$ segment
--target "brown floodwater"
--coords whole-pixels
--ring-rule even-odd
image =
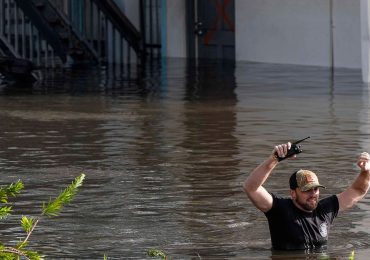
[[[352,209],[339,214],[330,231],[328,249],[318,252],[271,252],[268,227],[264,215],[253,207],[242,191],[242,183],[250,171],[269,155],[274,145],[311,136],[302,146],[303,152],[296,160],[287,160],[282,162],[265,185],[268,190],[283,195],[288,195],[288,178],[295,169],[307,168],[315,171],[327,189],[321,191],[322,196],[338,193],[351,184],[357,174],[356,157],[361,151],[370,151],[370,127],[369,86],[361,82],[360,70],[336,69],[333,75],[329,68],[255,63],[200,63],[196,65],[181,59],[169,59],[143,71],[114,69],[73,69],[44,73],[43,80],[31,87],[23,83],[10,85],[2,84],[0,90],[0,184],[5,185],[21,178],[26,187],[21,195],[14,200],[14,213],[7,221],[1,221],[1,242],[11,246],[25,236],[20,228],[19,221],[22,215],[38,216],[43,202],[55,196],[81,172],[86,174],[86,181],[72,204],[64,208],[60,216],[53,219],[42,219],[30,239],[30,246],[46,255],[46,259],[103,259],[104,253],[110,259],[151,259],[146,252],[152,248],[160,249],[175,259],[347,259],[353,250],[357,259],[365,259],[370,252],[370,201],[368,196]]]

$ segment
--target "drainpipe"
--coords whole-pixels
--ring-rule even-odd
[[[370,73],[369,69],[370,57],[370,32],[369,17],[370,9],[369,0],[361,0],[361,52],[362,62],[361,66],[362,70],[362,80],[367,83],[370,82]]]
[[[333,0],[330,0],[330,36],[330,64],[332,75],[334,74],[334,68],[335,64],[334,57],[334,27],[333,10]]]
[[[167,1],[165,0],[161,0],[161,40],[161,54],[162,58],[167,57]]]

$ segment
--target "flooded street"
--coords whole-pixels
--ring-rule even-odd
[[[369,87],[361,82],[360,70],[337,69],[333,76],[328,68],[250,63],[192,65],[181,59],[173,59],[162,63],[159,67],[140,75],[140,79],[121,77],[119,73],[94,70],[79,70],[46,75],[43,83],[31,89],[16,87],[3,87],[0,92],[0,184],[5,185],[20,179],[25,183],[25,191],[15,200],[14,213],[7,221],[1,221],[1,243],[13,245],[25,236],[18,223],[23,214],[37,216],[41,210],[42,203],[55,196],[81,172],[86,174],[85,183],[71,205],[64,208],[60,216],[54,219],[42,219],[30,240],[30,246],[46,255],[46,259],[103,259],[104,253],[110,259],[153,259],[146,255],[149,248],[161,249],[175,259],[307,259],[305,253],[294,255],[270,251],[270,238],[266,217],[253,207],[242,190],[242,183],[251,170],[267,157],[275,145],[312,136],[302,144],[303,153],[295,160],[282,161],[264,187],[283,196],[289,194],[288,178],[298,168],[307,168],[316,172],[327,189],[320,192],[322,196],[339,193],[351,183],[359,171],[355,165],[358,153],[370,150],[370,126]],[[357,259],[365,259],[370,252],[370,194],[351,210],[339,214],[330,230],[328,250],[312,256],[329,256],[335,259],[346,259],[354,249]]]

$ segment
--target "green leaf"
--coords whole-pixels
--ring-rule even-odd
[[[2,220],[6,218],[11,214],[12,210],[12,206],[2,206],[4,207],[0,207],[0,220]]]
[[[0,249],[0,259],[3,260],[3,259],[10,260],[14,260],[25,259],[21,256],[27,257],[27,259],[34,260],[42,260],[45,258],[44,257],[35,251],[21,250],[16,248],[10,247],[4,247]]]
[[[349,257],[349,260],[354,260],[355,258],[355,253],[356,252],[352,251]]]
[[[23,183],[21,183],[23,182],[19,180],[15,183],[10,184],[7,188],[7,193],[11,196],[15,197],[16,195],[20,193],[20,192],[24,187]]]
[[[25,216],[23,216],[21,220],[21,225],[25,232],[28,234],[31,230],[33,226],[35,221],[34,220],[33,218],[29,218]]]
[[[161,250],[157,249],[149,249],[148,251],[148,255],[152,257],[159,257],[164,260],[168,258],[167,257],[165,253]]]
[[[40,255],[40,254],[34,251],[26,251],[24,252],[27,257],[31,260],[43,260],[44,258],[44,256]]]
[[[11,253],[2,252],[0,249],[0,259],[3,260],[14,260],[19,259],[15,254]]]
[[[64,190],[63,190],[55,200],[51,200],[51,198],[50,198],[48,203],[43,203],[42,209],[43,207],[42,215],[44,215],[50,217],[57,216],[60,212],[63,206],[64,206],[70,203],[76,194],[78,190],[78,189],[82,184],[85,177],[85,174],[82,173],[80,176],[76,177],[74,181]]]
[[[21,250],[27,246],[29,244],[28,241],[20,241],[15,247],[16,249]]]
[[[0,189],[0,202],[4,203],[8,203],[8,198],[9,196],[16,197],[16,195],[20,193],[20,192],[24,187],[23,183],[19,180],[15,183],[12,183],[6,187]]]

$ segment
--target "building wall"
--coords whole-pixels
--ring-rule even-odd
[[[334,3],[334,17],[333,15],[334,23],[334,54],[335,66],[338,67],[361,68],[361,0],[353,0],[349,1],[343,0],[336,0]]]
[[[345,0],[333,0],[333,27],[331,27],[330,10],[330,0],[236,0],[236,56],[238,60],[279,63],[308,65],[331,66],[332,57],[332,45],[334,56],[334,63],[336,67],[361,68],[360,6],[360,0],[353,0],[349,2]],[[331,32],[333,36],[333,45],[331,43]]]
[[[330,10],[330,0],[235,0],[236,34],[236,59],[242,61],[250,61],[274,63],[330,66],[333,59],[335,67],[361,68],[361,35],[360,0],[332,0],[333,20],[333,27],[331,27]],[[167,57],[186,57],[185,0],[167,0],[167,49]],[[333,35],[333,44],[331,44],[331,35]],[[334,59],[331,58],[334,53]]]
[[[329,1],[321,0],[245,0],[236,2],[236,56],[238,60],[245,60],[263,62],[329,66],[330,62],[330,36]]]

